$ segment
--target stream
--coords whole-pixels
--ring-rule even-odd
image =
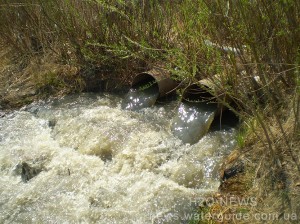
[[[235,128],[228,126],[220,128],[213,124],[207,134],[194,144],[186,144],[172,133],[172,127],[179,106],[176,100],[157,104],[148,108],[138,105],[138,111],[132,110],[133,104],[127,108],[119,95],[99,93],[82,93],[61,98],[37,102],[10,113],[0,118],[0,223],[101,223],[105,224],[152,223],[188,223],[196,210],[195,201],[217,190],[219,185],[219,168],[224,156],[229,154],[235,144]]]

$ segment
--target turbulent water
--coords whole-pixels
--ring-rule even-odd
[[[116,223],[187,223],[194,212],[194,202],[209,192],[215,191],[218,186],[218,167],[224,155],[229,153],[234,144],[234,129],[211,131],[194,145],[184,144],[172,134],[170,128],[172,119],[176,113],[176,101],[143,109],[138,112],[121,109],[121,97],[110,95],[80,94],[46,102],[38,102],[0,118],[0,223],[101,223],[105,224]]]
[[[173,134],[183,141],[184,143],[188,143],[193,144],[199,141],[199,139],[203,137],[207,132],[214,118],[217,109],[215,105],[208,104],[204,103],[182,102],[179,107],[176,115],[173,120],[172,129]]]
[[[142,87],[131,88],[123,100],[121,105],[122,109],[131,110],[136,111],[144,108],[153,106],[155,103],[159,95],[158,86],[156,85],[150,85],[152,86],[142,88]]]

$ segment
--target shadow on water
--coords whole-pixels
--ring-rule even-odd
[[[237,127],[240,123],[240,121],[236,114],[234,114],[231,110],[227,109],[227,110],[222,111],[222,113],[219,113],[214,119],[211,125],[210,131],[217,131],[224,130],[226,131]]]

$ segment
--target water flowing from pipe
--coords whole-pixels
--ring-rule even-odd
[[[184,143],[188,143],[193,144],[197,142],[207,133],[216,113],[217,107],[216,105],[212,104],[197,102],[189,102],[185,101],[180,104],[178,111],[174,119],[171,127],[173,134],[179,138]]]
[[[159,90],[157,85],[155,84],[148,83],[145,85],[141,85],[137,87],[131,88],[125,97],[122,102],[122,109],[131,110],[136,111],[144,108],[153,106],[155,103],[159,95]]]

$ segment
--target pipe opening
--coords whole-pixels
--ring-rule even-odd
[[[145,94],[155,95],[156,97],[156,99],[159,95],[159,86],[156,79],[152,76],[146,73],[141,73],[134,78],[131,89],[135,90],[141,93],[142,95]]]
[[[218,109],[218,104],[216,99],[208,90],[209,86],[200,83],[202,86],[195,84],[188,86],[183,93],[182,97],[182,101],[179,106],[178,111],[176,115],[173,120],[171,128],[173,134],[177,137],[184,143],[194,144],[198,142],[208,131],[217,113]],[[211,88],[212,92],[214,90]]]
[[[152,76],[146,73],[143,73],[136,75],[132,83],[132,88],[135,89],[145,89],[151,87],[156,86],[156,87],[158,91],[158,84],[155,78]]]
[[[155,104],[156,101],[159,96],[159,87],[155,78],[152,76],[146,73],[141,73],[134,78],[131,89],[129,91],[123,100],[121,105],[122,109],[131,110],[135,111],[138,110],[148,107],[150,107]]]
[[[211,125],[210,130],[210,131],[229,130],[232,128],[236,127],[240,124],[240,120],[238,116],[235,113],[228,109],[229,110],[225,110],[220,113],[216,115]]]
[[[146,72],[140,73],[133,79],[132,86],[129,92],[123,100],[121,105],[122,109],[133,110],[139,110],[143,108],[150,107],[155,104],[156,100],[160,97],[162,97],[173,91],[177,85],[175,81],[170,78],[170,74],[165,70],[156,68]]]
[[[209,87],[203,85],[202,88],[198,85],[197,84],[193,84],[188,87],[187,87],[183,93],[182,97],[182,101],[184,102],[199,103],[197,102],[208,103],[217,103],[217,101],[215,97],[207,90]]]
[[[138,74],[133,80],[132,85],[133,88],[136,88],[136,86],[146,85],[157,85],[159,94],[159,98],[167,95],[174,91],[175,89],[178,85],[178,83],[170,78],[170,73],[166,70],[159,68],[154,68],[152,70]]]

